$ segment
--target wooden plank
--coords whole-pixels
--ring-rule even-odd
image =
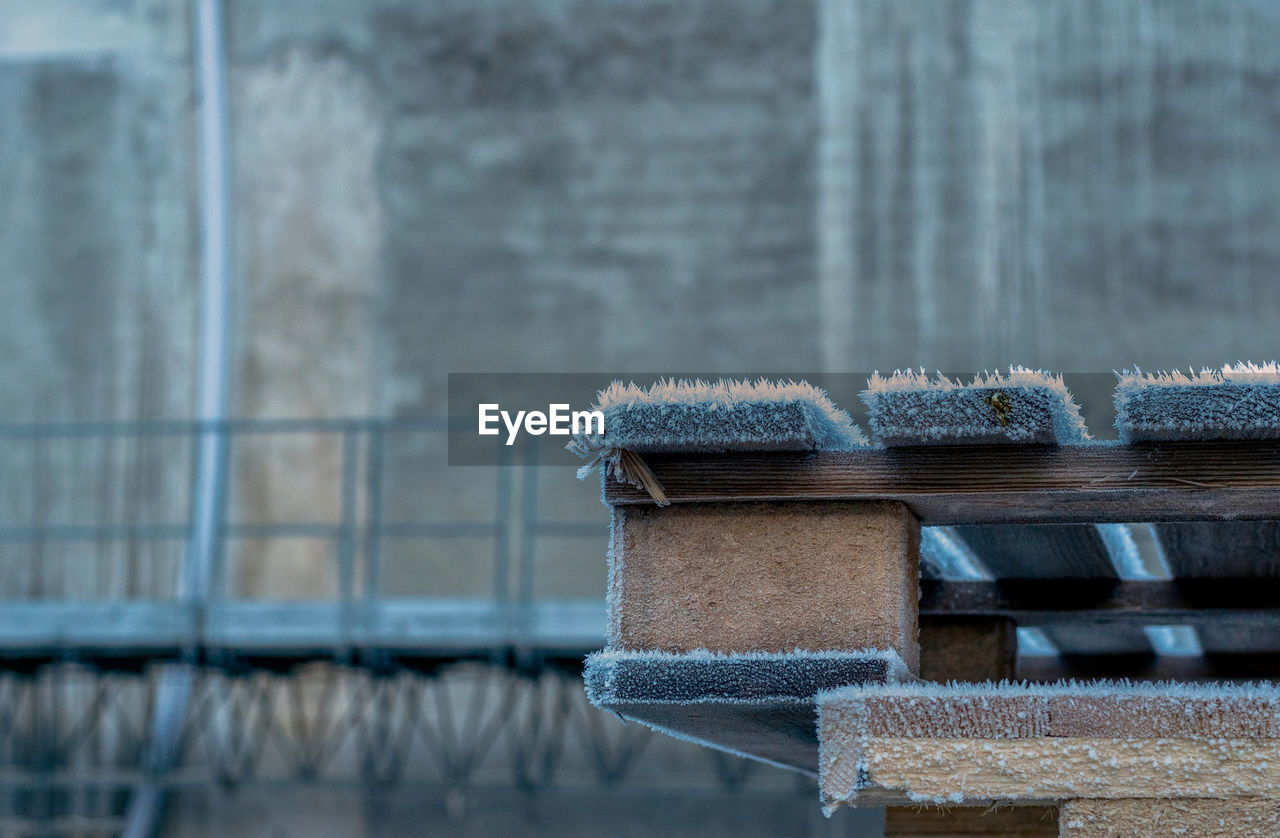
[[[1134,681],[1206,682],[1280,680],[1280,654],[1245,653],[1240,654],[1207,654],[1202,656],[1178,657],[1121,654],[1117,655],[1097,654],[1055,657],[1020,657],[1017,663],[1017,679],[1026,681],[1048,683],[1071,679],[1128,679]]]
[[[909,807],[887,807],[885,815],[885,835],[889,838],[959,838],[964,835],[985,838],[1056,838],[1059,833],[1058,807],[1048,806],[963,807],[942,807],[917,805]]]
[[[877,684],[820,695],[824,724],[832,724],[832,731],[872,737],[899,737],[919,740],[1077,738],[1167,739],[1184,738],[1205,740],[1280,739],[1280,694],[1273,687],[1230,687],[1180,685],[1157,688],[1115,684],[1074,684],[1031,687],[1017,684],[1002,686],[957,684],[945,686],[918,684]]]
[[[818,750],[815,697],[820,691],[861,683],[891,681],[902,677],[902,663],[891,655],[799,654],[769,656],[739,656],[677,655],[649,657],[643,654],[604,654],[590,658],[585,675],[588,696],[596,706],[634,721],[705,744],[812,773],[816,767]]]
[[[809,499],[898,500],[907,504],[924,525],[1067,523],[1122,523],[1140,521],[1251,520],[1280,519],[1280,441],[1219,441],[1095,446],[1072,448],[1045,446],[941,446],[844,452],[799,453],[791,452],[706,455],[645,455],[648,464],[673,503],[720,501]],[[606,477],[605,496],[610,504],[653,504],[647,492]]]
[[[1002,526],[976,525],[956,527],[956,532],[994,578],[1001,579],[1092,578],[1112,578],[1116,575],[1106,547],[1095,526],[1084,524],[1049,524],[1045,525],[1014,525]]]
[[[1254,522],[1208,522],[1157,524],[1154,529],[1156,537],[1174,576],[1193,578],[1258,577],[1280,577],[1280,521]],[[1280,633],[1255,631],[1221,626],[1204,626],[1198,638],[1206,652],[1280,652]]]
[[[1280,633],[1275,626],[1265,629],[1253,624],[1238,626],[1210,623],[1201,626],[1198,632],[1198,639],[1203,650],[1208,654],[1225,654],[1238,653],[1271,654],[1280,653]]]
[[[1156,525],[1155,531],[1162,550],[1174,576],[1204,578],[1242,577],[1280,577],[1280,521],[1260,521],[1256,522],[1203,522]]]
[[[1013,678],[1016,658],[1016,636],[1013,621],[1001,617],[937,615],[920,619],[920,678],[940,682],[957,681],[999,681]]]
[[[830,728],[824,714],[821,725],[820,758],[823,769],[821,784],[824,805],[829,807],[861,801],[859,782],[914,800],[1035,802],[1082,797],[1114,799],[1141,798],[1202,798],[1214,796],[1231,799],[1280,796],[1280,743],[1275,740],[1243,740],[1226,745],[1203,739],[1136,739],[1124,737],[1046,737],[1031,739],[918,739],[911,737],[865,737],[857,743],[840,742],[834,755],[828,751]]]
[[[1280,691],[1264,686],[1187,686],[1065,685],[1048,687],[906,684],[849,688],[819,696],[821,789],[826,806],[859,802],[863,789],[874,788],[922,801],[953,802],[992,800],[1031,802],[1068,799],[1203,798],[1243,799],[1280,796],[1280,723],[1277,719]]]
[[[1280,577],[1280,522],[1274,521],[1254,522],[1204,522],[1156,525],[1155,531],[1162,550],[1174,576],[1202,578],[1246,577]]]
[[[1127,624],[1111,624],[1104,627],[1079,623],[1065,624],[1045,621],[1038,625],[1062,655],[1106,654],[1123,654],[1134,655],[1153,654],[1155,650],[1140,626],[1131,622]]]
[[[1280,579],[1162,580],[1074,579],[967,581],[921,579],[920,614],[934,616],[996,616],[1008,618],[1023,626],[1077,624],[1089,629],[1100,627],[1182,624],[1265,631],[1280,630]]]
[[[1108,550],[1096,527],[1090,524],[1035,524],[1002,526],[982,525],[955,527],[956,531],[992,575],[999,579],[1089,578],[1114,579],[1116,575]],[[1094,651],[1117,653],[1142,653],[1153,651],[1150,642],[1139,626],[1114,626],[1101,638],[1093,630],[1045,623],[1040,626],[1058,649],[1067,654]]]

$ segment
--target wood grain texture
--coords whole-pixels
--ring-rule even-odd
[[[1040,737],[1025,739],[920,739],[909,737],[849,737],[829,728],[824,715],[820,742],[821,790],[825,806],[856,802],[867,785],[923,801],[954,802],[991,800],[1031,802],[1062,799],[1201,798],[1247,799],[1280,795],[1280,744],[1275,740],[1247,740],[1220,742],[1198,739],[1136,739],[1125,737]]]
[[[847,452],[692,455],[649,455],[645,458],[674,503],[719,501],[811,499],[896,500],[906,503],[924,525],[1067,523],[1119,523],[1144,521],[1280,520],[1280,441],[1239,442],[1221,441],[1063,448],[1050,446],[944,446]],[[608,477],[604,496],[610,504],[652,504],[648,494]]]
[[[1273,800],[1171,800],[1130,799],[1126,800],[1073,800],[1062,803],[1060,821],[1062,838],[1142,838],[1175,835],[1195,836],[1199,838],[1271,838],[1280,833],[1280,804]]]

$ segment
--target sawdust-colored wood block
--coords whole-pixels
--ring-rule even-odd
[[[1269,686],[1104,684],[1008,686],[911,684],[838,690],[819,696],[821,790],[826,806],[896,795],[911,801],[961,804],[991,801],[1030,803],[1071,799],[1244,799],[1280,796],[1280,690]]]
[[[1169,800],[1134,799],[1114,800],[1069,800],[1061,806],[1059,835],[1066,838],[1149,838],[1178,835],[1199,838],[1273,838],[1280,833],[1280,804],[1275,800],[1217,800],[1213,799]]]
[[[1001,617],[961,616],[921,616],[920,621],[920,678],[933,681],[965,681],[970,682],[999,681],[1014,678],[1016,662],[1016,627],[1013,621]]]
[[[620,650],[767,652],[879,649],[896,651],[913,672],[918,671],[918,523],[905,505],[895,502],[814,501],[775,503],[723,503],[615,508],[610,554],[609,647]]]
[[[887,807],[885,814],[885,834],[887,838],[960,838],[970,836],[985,838],[1054,838],[1059,835],[1058,808],[1053,806],[978,807],[947,807],[918,805],[906,807]]]

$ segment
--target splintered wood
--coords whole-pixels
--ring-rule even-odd
[[[1145,799],[1250,799],[1280,795],[1280,691],[1270,687],[1131,686],[1098,684],[1037,687],[921,686],[850,689],[825,694],[819,699],[822,794],[827,807],[856,801],[866,791],[876,800],[891,795],[918,802],[1035,801]]]
[[[610,648],[622,650],[753,652],[817,651],[879,649],[897,652],[913,672],[918,670],[918,523],[902,503],[831,502],[706,504],[665,507],[616,507],[614,513],[610,582]]]

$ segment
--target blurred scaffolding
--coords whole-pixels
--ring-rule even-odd
[[[566,596],[553,571],[602,563],[608,522],[593,481],[578,483],[571,470],[524,463],[452,469],[443,464],[444,419],[3,424],[0,439],[12,462],[38,462],[30,512],[0,525],[6,598],[0,607],[0,827],[7,834],[137,834],[139,795],[155,789],[180,804],[192,790],[332,786],[394,800],[397,788],[423,795],[414,817],[439,820],[451,830],[483,829],[493,818],[469,819],[495,795],[525,800],[502,829],[537,829],[538,809],[561,793],[606,790],[603,800],[701,797],[710,813],[715,795],[733,795],[746,785],[803,821],[817,811],[811,782],[745,761],[625,725],[587,705],[580,681],[580,659],[603,644],[604,606],[593,579]],[[185,596],[175,585],[191,555],[196,523],[156,512],[192,508],[200,441],[209,433],[222,437],[220,469],[238,477],[262,461],[288,462],[301,445],[311,457],[331,457],[337,485],[311,485],[309,511],[327,510],[329,517],[250,519],[220,516],[207,596]],[[161,505],[126,507],[112,520],[69,520],[56,500],[109,480],[142,481],[140,474],[162,460],[171,474],[190,472]],[[262,594],[272,558],[305,566],[316,587]],[[190,687],[172,725],[157,724],[165,679],[180,671],[190,672]],[[171,834],[204,834],[226,826],[198,815],[179,805]],[[416,499],[427,482],[436,497],[464,498],[473,518],[424,507]],[[573,520],[546,517],[537,502],[549,493],[575,497]],[[232,478],[220,509],[254,509],[237,495],[254,481]],[[379,814],[352,829],[380,833]],[[422,574],[423,563],[437,562],[441,572]]]

